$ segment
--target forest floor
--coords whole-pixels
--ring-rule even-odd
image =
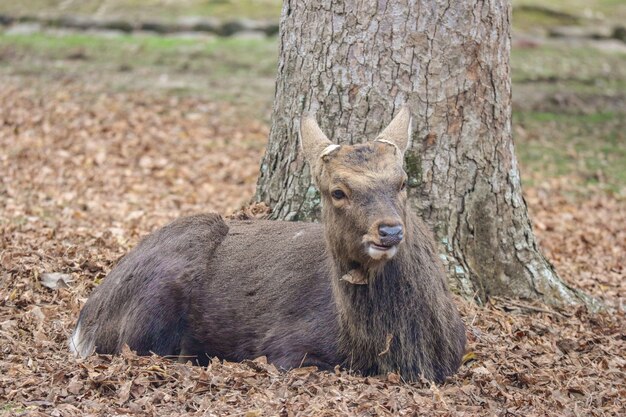
[[[426,382],[407,384],[394,374],[365,378],[344,371],[325,373],[306,368],[281,373],[261,359],[240,364],[215,361],[207,368],[192,367],[156,357],[138,357],[127,351],[119,357],[95,356],[80,361],[71,356],[65,344],[85,300],[119,258],[149,232],[182,215],[214,210],[226,216],[246,205],[254,192],[259,163],[267,139],[276,59],[276,39],[186,39],[148,35],[107,37],[80,33],[4,33],[0,37],[0,415],[242,415],[416,415],[605,416],[626,414],[626,53],[601,48],[590,42],[567,42],[532,37],[517,43],[512,58],[514,89],[514,133],[526,198],[541,247],[565,281],[603,301],[608,309],[594,314],[582,307],[559,310],[521,300],[494,299],[484,308],[457,299],[467,327],[469,356],[457,375],[439,387]]]

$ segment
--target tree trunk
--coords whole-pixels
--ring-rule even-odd
[[[257,199],[270,205],[274,219],[313,220],[320,216],[320,198],[312,183],[298,145],[297,122],[303,111],[316,111],[319,124],[329,137],[340,143],[355,143],[374,138],[403,104],[408,103],[417,121],[412,146],[407,153],[406,168],[409,175],[410,201],[434,231],[453,289],[464,296],[483,302],[490,296],[513,296],[541,300],[551,304],[562,305],[588,301],[585,296],[563,283],[541,253],[535,240],[523,198],[511,132],[510,34],[510,2],[506,0],[483,2],[455,2],[424,0],[402,2],[378,1],[307,1],[285,0],[281,18],[278,74],[271,132],[258,183]]]

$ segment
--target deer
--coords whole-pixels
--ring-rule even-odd
[[[403,168],[404,154],[409,146],[412,124],[410,111],[404,106],[376,139],[356,145],[334,144],[324,135],[314,116],[301,117],[299,133],[301,148],[322,201],[322,223],[268,220],[224,220],[219,214],[201,214],[180,218],[147,236],[117,263],[84,304],[68,344],[75,356],[120,353],[125,344],[139,355],[156,354],[206,366],[213,357],[234,362],[265,356],[268,362],[283,370],[312,365],[323,371],[341,367],[365,376],[397,373],[408,382],[425,378],[440,383],[458,370],[465,350],[465,328],[446,283],[446,276],[428,227],[410,208],[407,199],[407,175]]]

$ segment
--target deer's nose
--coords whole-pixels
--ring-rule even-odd
[[[394,225],[381,224],[378,229],[379,236],[382,244],[386,246],[390,246],[395,245],[401,242],[403,238],[403,229],[402,225],[398,224]]]

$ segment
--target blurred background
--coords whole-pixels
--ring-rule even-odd
[[[5,83],[35,87],[61,83],[85,85],[85,92],[146,91],[167,96],[197,96],[213,101],[233,104],[236,115],[269,124],[277,59],[277,34],[281,0],[24,0],[0,2],[0,71]],[[532,186],[542,179],[564,177],[582,187],[590,186],[623,196],[626,177],[625,113],[626,103],[626,0],[556,0],[548,3],[534,0],[514,0],[513,5],[513,32],[512,69],[514,108],[514,133],[525,184]]]

